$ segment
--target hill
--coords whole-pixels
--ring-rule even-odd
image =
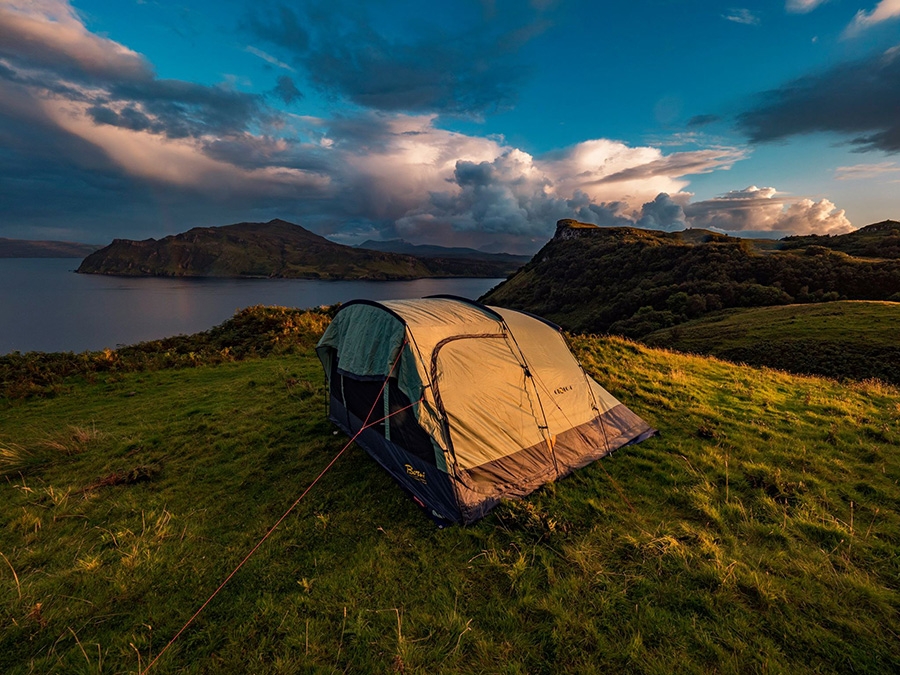
[[[642,338],[646,344],[687,352],[711,355],[732,361],[771,367],[796,373],[811,373],[837,378],[865,379],[874,378],[900,385],[900,346],[897,339],[900,326],[900,303],[853,301],[837,301],[826,303],[728,310],[670,328],[654,332]]]
[[[874,383],[847,385],[651,349],[620,338],[575,337],[572,344],[588,371],[661,432],[662,436],[622,450],[519,502],[509,502],[473,526],[438,530],[360,449],[350,448],[150,672],[254,672],[477,673],[492,672],[687,672],[894,673],[900,669],[900,567],[900,390]],[[212,334],[179,338],[133,351],[81,354],[83,369],[46,390],[0,400],[0,662],[1,672],[138,672],[152,659],[345,443],[325,420],[322,371],[312,350],[323,316],[287,310],[247,310]],[[3,376],[27,381],[30,354]]]
[[[79,243],[58,241],[22,240],[4,238],[0,237],[0,258],[83,258],[100,248],[99,246]]]
[[[502,263],[514,266],[513,272],[530,260],[530,256],[523,256],[504,253],[490,253],[466,247],[447,247],[435,245],[418,245],[410,243],[402,239],[395,239],[382,241],[368,240],[357,246],[357,248],[406,254],[424,258],[458,258]]]
[[[780,242],[781,250],[802,249],[812,246],[817,246],[839,251],[856,256],[889,259],[900,259],[900,222],[889,220],[869,225],[852,232],[841,235],[814,235],[787,237]]]
[[[116,239],[109,245],[85,258],[77,271],[83,273],[135,276],[223,277],[256,277],[393,280],[429,277],[503,277],[516,268],[507,262],[443,258],[423,259],[408,255],[354,248],[332,242],[297,225],[279,219],[264,223],[242,223],[220,227],[203,227],[163,238],[138,241]]]
[[[875,260],[852,256],[820,246],[783,251],[769,249],[756,242],[698,230],[662,232],[629,228],[604,228],[563,220],[558,223],[556,234],[526,266],[483,298],[486,302],[528,311],[547,317],[567,329],[582,332],[610,332],[637,338],[726,308],[783,305],[838,300],[900,300],[900,260]],[[893,237],[890,231],[877,231],[870,236]]]

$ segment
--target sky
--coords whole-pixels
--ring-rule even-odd
[[[382,238],[531,254],[551,237],[558,219],[666,230],[705,228],[741,236],[841,233],[900,214],[900,0],[781,0],[727,3],[692,0],[635,0],[619,3],[570,0],[414,2],[395,0],[282,2],[265,0],[0,0],[0,237],[108,243],[112,238],[157,238],[196,227],[283,218],[347,245]]]

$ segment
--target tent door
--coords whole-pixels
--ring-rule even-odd
[[[431,374],[438,404],[442,410],[449,428],[449,438],[458,469],[468,471],[487,466],[492,479],[516,482],[527,477],[557,473],[547,438],[534,384],[505,334],[454,337],[438,344],[433,354]]]

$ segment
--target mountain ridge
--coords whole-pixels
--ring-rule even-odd
[[[333,242],[298,225],[279,219],[264,222],[244,222],[224,226],[198,227],[159,239],[134,240],[120,239],[86,257],[78,269],[79,273],[129,276],[223,277],[387,280],[402,280],[431,277],[505,277],[519,266],[506,261],[470,260],[447,258],[423,258],[404,254],[351,247]]]

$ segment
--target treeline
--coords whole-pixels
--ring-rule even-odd
[[[802,250],[758,252],[750,241],[718,236],[692,245],[679,233],[665,233],[622,228],[598,228],[578,231],[578,236],[557,236],[546,245],[524,269],[484,297],[485,302],[529,311],[552,319],[570,331],[601,333],[609,332],[637,338],[659,329],[669,327],[725,308],[766,306],[848,299],[900,301],[900,260],[867,261],[819,246],[810,246]]]

